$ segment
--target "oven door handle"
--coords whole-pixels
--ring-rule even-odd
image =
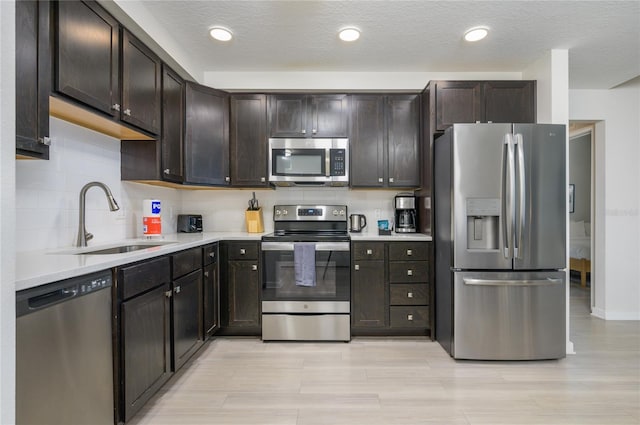
[[[350,251],[350,246],[349,242],[315,242],[315,251]],[[293,251],[295,242],[262,242],[261,247],[262,251]]]

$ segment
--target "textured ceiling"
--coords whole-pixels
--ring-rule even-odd
[[[628,1],[243,1],[202,1],[140,0],[147,11],[184,50],[184,54],[202,71],[276,71],[465,72],[474,71],[505,72],[522,71],[551,49],[568,49],[570,88],[611,88],[640,75],[640,0]],[[474,44],[463,42],[462,35],[465,30],[476,25],[486,25],[492,30],[486,39]],[[361,39],[349,45],[338,40],[337,32],[341,27],[353,25],[363,30]],[[210,39],[207,30],[214,25],[222,25],[232,30],[234,37],[230,43],[224,44]]]

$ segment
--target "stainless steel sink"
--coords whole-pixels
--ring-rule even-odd
[[[127,253],[151,248],[155,248],[175,243],[177,241],[141,241],[132,240],[128,241],[122,241],[120,244],[116,243],[93,247],[86,247],[49,252],[49,254],[58,255],[103,255]]]
[[[94,250],[90,250],[76,253],[76,255],[94,255],[113,254],[117,254],[126,253],[139,250],[144,249],[161,246],[165,244],[149,244],[145,245],[135,244],[130,245],[126,245],[100,249]]]

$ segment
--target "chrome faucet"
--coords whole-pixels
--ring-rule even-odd
[[[77,243],[77,247],[87,247],[87,241],[93,238],[93,234],[87,232],[85,226],[85,213],[86,193],[89,188],[96,186],[101,188],[105,192],[109,206],[110,211],[116,211],[120,209],[110,190],[104,183],[94,181],[86,184],[80,191],[79,200],[79,221]]]

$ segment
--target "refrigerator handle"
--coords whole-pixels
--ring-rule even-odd
[[[523,244],[523,235],[525,223],[526,199],[525,163],[524,154],[524,143],[522,134],[514,134],[514,143],[517,150],[518,158],[519,202],[517,218],[516,231],[517,236],[515,245],[514,246],[514,258],[522,258]]]
[[[463,281],[465,285],[478,286],[547,286],[552,285],[563,284],[563,279],[552,278],[528,280],[503,280],[481,279],[464,278]]]
[[[503,243],[504,249],[503,253],[505,258],[512,258],[513,227],[515,218],[515,206],[514,202],[515,192],[515,167],[513,141],[511,132],[504,135],[503,143],[502,164],[502,187],[501,206]]]

